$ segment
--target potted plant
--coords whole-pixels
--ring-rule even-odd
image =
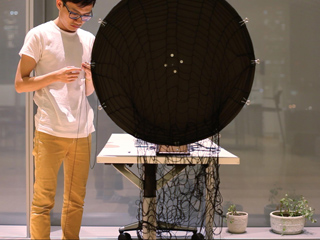
[[[226,214],[226,219],[227,223],[228,231],[232,233],[242,233],[246,232],[246,230],[248,222],[248,214],[247,212],[239,211],[236,210],[236,205],[232,204],[228,209],[227,216]]]
[[[307,218],[309,220],[314,224],[317,220],[313,218],[314,213],[314,209],[309,206],[307,200],[302,196],[298,198],[290,198],[286,193],[285,197],[280,200],[279,210],[274,211],[270,213],[270,222],[273,232],[280,234],[298,234],[302,232]]]

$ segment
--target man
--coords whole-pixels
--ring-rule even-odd
[[[64,167],[64,195],[61,220],[62,232],[62,239],[79,239],[85,194],[90,162],[91,134],[94,130],[93,121],[93,111],[88,102],[87,96],[93,93],[94,89],[89,65],[94,38],[92,34],[79,28],[91,18],[95,0],[56,0],[56,5],[59,11],[58,17],[54,20],[40,25],[30,30],[25,39],[24,44],[20,52],[21,59],[18,65],[15,80],[15,87],[17,92],[30,92],[35,91],[34,100],[38,107],[35,117],[35,132],[33,153],[35,161],[35,174],[34,193],[31,212],[31,239],[50,239],[50,212],[54,205],[58,171],[63,161]],[[35,76],[30,78],[30,73],[35,69]]]

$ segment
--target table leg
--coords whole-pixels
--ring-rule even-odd
[[[142,226],[143,239],[147,240],[148,239],[152,239],[152,240],[156,239],[156,231],[157,227],[156,210],[157,206],[156,199],[156,192],[157,184],[156,177],[157,165],[155,164],[145,164],[144,167],[144,192],[142,218],[143,221]]]

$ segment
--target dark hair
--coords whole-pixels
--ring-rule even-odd
[[[80,6],[80,7],[84,7],[92,4],[94,7],[96,0],[62,0],[64,3],[69,2],[71,2],[76,4]]]

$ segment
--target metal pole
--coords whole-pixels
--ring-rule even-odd
[[[33,181],[34,183],[33,174],[33,158],[32,154],[33,144],[33,92],[27,92],[26,95],[26,207],[27,237],[30,238],[30,216],[31,206],[33,195]],[[26,33],[34,26],[34,0],[26,0]]]

